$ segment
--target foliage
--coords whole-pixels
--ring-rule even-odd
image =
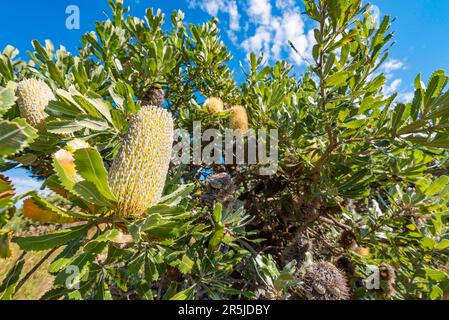
[[[355,299],[442,299],[449,294],[449,237],[447,155],[449,144],[449,92],[444,91],[449,79],[443,71],[436,71],[425,84],[418,74],[415,83],[415,94],[412,103],[397,102],[397,95],[386,96],[382,89],[387,79],[379,67],[387,60],[392,43],[391,20],[387,15],[378,24],[360,0],[304,0],[307,15],[316,23],[312,60],[304,75],[298,77],[287,62],[265,65],[263,55],[250,54],[244,82],[238,86],[227,64],[233,58],[220,38],[216,20],[201,25],[185,24],[183,12],[173,12],[169,28],[162,12],[148,9],[144,20],[129,15],[122,1],[110,0],[111,18],[95,24],[95,30],[83,35],[79,52],[74,56],[61,46],[57,51],[51,42],[33,41],[34,52],[29,52],[30,62],[19,59],[17,50],[8,45],[0,56],[0,172],[19,166],[28,168],[53,195],[48,198],[37,191],[18,196],[8,177],[0,174],[0,256],[6,259],[10,254],[9,246],[12,241],[25,252],[0,285],[0,297],[11,299],[20,288],[26,252],[60,252],[51,262],[48,270],[54,277],[53,287],[42,299],[292,299],[292,289],[302,288],[301,272],[312,261],[330,261],[343,270]],[[279,168],[275,176],[258,175],[259,165],[238,166],[217,164],[211,166],[171,164],[162,199],[140,218],[122,218],[115,214],[117,200],[109,185],[107,174],[135,115],[154,92],[160,89],[165,93],[164,107],[172,113],[177,128],[193,132],[192,121],[201,121],[203,126],[226,129],[231,114],[226,111],[213,114],[200,105],[209,97],[221,97],[227,110],[237,105],[246,106],[250,128],[275,129],[279,130]],[[38,132],[20,117],[16,88],[19,81],[36,77],[49,85],[57,98],[46,106],[45,130]],[[212,205],[204,203],[202,196],[208,174],[227,172],[235,184],[231,207],[216,200]],[[51,232],[32,236],[13,234],[7,227],[22,199],[24,216],[41,224],[55,226]],[[314,244],[307,248],[306,259],[298,255],[284,264],[283,252],[299,235]],[[376,290],[369,290],[360,282],[368,277],[367,266],[386,267],[381,273],[382,286]]]

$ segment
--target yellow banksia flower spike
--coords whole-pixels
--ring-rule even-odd
[[[159,107],[151,106],[144,106],[135,116],[129,128],[120,150],[114,160],[109,172],[109,180],[110,186],[118,201],[116,212],[118,216],[125,218],[138,218],[143,216],[146,210],[159,202],[162,195],[171,158],[171,153],[174,140],[174,129],[173,118],[169,112]]]
[[[51,89],[44,81],[35,79],[28,79],[20,82],[17,87],[18,103],[21,117],[25,119],[31,126],[41,131],[45,129],[45,120],[47,116],[45,109],[49,102],[56,99]]]
[[[233,106],[231,109],[230,125],[231,129],[235,130],[239,130],[241,133],[245,133],[249,130],[248,117],[247,112],[245,108],[241,106]]]
[[[205,101],[204,105],[207,109],[210,114],[215,114],[220,113],[224,111],[224,104],[222,100],[213,96]]]

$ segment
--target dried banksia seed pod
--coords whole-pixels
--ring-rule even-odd
[[[388,297],[391,297],[395,295],[396,291],[394,287],[394,285],[396,281],[396,273],[394,268],[390,265],[386,263],[383,263],[379,265],[380,275],[380,277],[383,282],[384,280],[386,284],[386,288],[387,292],[386,293]]]
[[[299,267],[303,264],[306,259],[306,253],[312,251],[313,245],[311,241],[304,235],[298,235],[283,251],[281,255],[281,260],[284,266],[291,262],[291,261],[296,260],[297,262],[297,267]]]
[[[312,263],[306,266],[305,271],[302,277],[304,283],[302,285],[306,295],[306,298],[310,300],[348,300],[350,297],[350,292],[346,277],[340,270],[331,263],[323,261],[323,262]]]
[[[346,275],[350,276],[354,275],[355,271],[355,267],[351,260],[346,256],[342,255],[343,256],[338,257],[336,261],[335,262],[336,267],[346,273]]]
[[[171,157],[172,146],[174,141],[174,129],[173,118],[169,112],[159,107],[152,106],[142,108],[135,116],[129,128],[120,150],[114,160],[109,172],[109,180],[110,186],[118,201],[116,214],[125,218],[133,217],[137,218],[142,216],[145,210],[158,203],[161,197],[164,187]]]
[[[230,125],[231,129],[235,130],[239,130],[242,133],[246,133],[249,127],[248,121],[248,117],[247,112],[245,108],[241,106],[235,106],[231,108],[232,112],[230,119]]]
[[[222,204],[225,209],[229,208],[235,200],[235,195],[236,187],[233,180],[229,174],[225,173],[215,174],[209,175],[205,183],[205,191],[201,198],[205,203],[211,207],[217,202]]]
[[[165,93],[163,89],[157,88],[151,88],[142,94],[140,101],[140,104],[144,106],[153,106],[162,107],[164,103],[165,99]]]
[[[215,114],[220,113],[224,111],[224,104],[222,100],[218,98],[212,97],[205,101],[204,105],[207,109],[210,114]]]
[[[357,240],[355,234],[351,231],[346,230],[344,231],[343,231],[340,238],[340,242],[341,246],[345,249],[351,250],[355,250],[358,246],[357,244]]]
[[[265,300],[269,301],[282,300],[283,298],[283,293],[273,288],[260,287],[256,289],[256,292],[257,300]]]
[[[56,99],[52,91],[48,85],[41,80],[33,79],[29,79],[20,82],[17,87],[18,103],[21,117],[25,119],[31,126],[39,130],[43,130],[45,127],[45,118],[47,117],[45,110],[49,102]]]

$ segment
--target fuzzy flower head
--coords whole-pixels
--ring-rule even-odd
[[[204,105],[207,109],[210,114],[215,114],[220,113],[224,111],[224,104],[222,100],[213,96],[205,101]]]
[[[45,120],[47,116],[45,109],[49,102],[56,99],[52,91],[48,85],[41,80],[33,79],[28,79],[19,83],[17,88],[18,102],[21,117],[25,119],[33,127],[39,130],[44,130],[45,126]]]
[[[172,147],[174,140],[174,128],[173,119],[170,113],[164,109],[154,106],[142,108],[135,116],[129,128],[120,150],[114,160],[109,172],[109,180],[110,186],[118,201],[116,212],[118,216],[125,218],[140,218],[147,209],[159,202],[162,195],[171,158]]]
[[[235,106],[231,108],[232,113],[230,119],[230,125],[231,129],[240,131],[241,133],[245,133],[247,132],[249,128],[248,117],[247,112],[245,108],[241,106]]]

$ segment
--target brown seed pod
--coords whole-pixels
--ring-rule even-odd
[[[346,300],[350,299],[350,289],[349,289],[346,276],[336,267],[332,263],[323,261],[321,262],[316,262],[308,264],[305,269],[304,273],[298,276],[304,281],[299,290],[305,294],[305,298],[309,300]]]
[[[387,291],[386,293],[388,297],[391,297],[395,295],[396,291],[394,287],[396,280],[396,272],[394,268],[390,265],[386,263],[383,263],[379,265],[380,277],[382,281],[385,281],[387,287]]]
[[[340,239],[340,245],[345,249],[350,250],[354,250],[358,247],[357,242],[357,240],[355,234],[351,231],[346,230],[342,232]]]
[[[358,247],[353,250],[353,251],[359,255],[365,257],[369,257],[371,253],[370,252],[370,248],[362,247]]]
[[[355,271],[355,267],[350,259],[346,256],[342,255],[336,259],[335,264],[337,268],[345,272],[347,276],[351,276],[354,275]]]
[[[312,251],[313,245],[312,241],[308,239],[305,235],[299,235],[293,239],[286,248],[282,251],[281,256],[281,261],[284,266],[291,262],[291,261],[296,260],[297,262],[297,267],[303,264],[306,258],[306,253]]]
[[[225,209],[229,208],[235,200],[235,196],[236,188],[235,184],[232,178],[229,174],[225,173],[221,173],[217,174],[213,174],[208,176],[205,183],[205,191],[201,197],[201,198],[208,206],[212,207],[217,202],[222,204]]]
[[[143,106],[153,106],[162,107],[164,103],[165,99],[165,93],[163,89],[157,88],[149,88],[140,98],[140,104]]]

